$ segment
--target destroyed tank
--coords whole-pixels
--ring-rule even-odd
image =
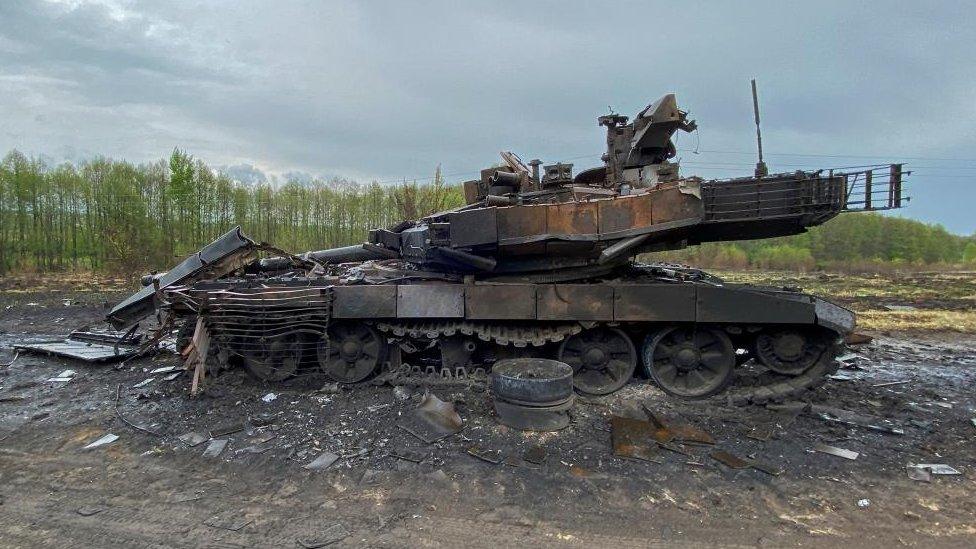
[[[143,289],[111,310],[108,319],[118,328],[130,327],[155,311],[165,327],[183,327],[182,347],[210,373],[239,364],[261,380],[280,381],[307,374],[322,374],[339,383],[356,384],[380,375],[386,381],[452,382],[481,378],[496,360],[519,357],[554,358],[573,367],[575,388],[582,393],[604,396],[622,387],[638,374],[676,397],[701,398],[725,392],[733,402],[763,402],[787,398],[821,384],[838,368],[836,358],[856,321],[846,308],[795,289],[732,284],[694,268],[634,260],[641,254],[711,242],[767,238],[801,233],[846,211],[900,208],[903,171],[899,164],[856,171],[800,171],[769,175],[761,163],[753,176],[722,180],[680,176],[672,135],[696,129],[673,95],[665,95],[632,119],[614,113],[597,119],[607,134],[603,165],[574,175],[571,164],[525,163],[511,152],[502,153],[502,165],[482,170],[481,178],[463,183],[466,205],[370,232],[364,244],[291,255],[252,241],[237,227],[168,272],[145,277]]]

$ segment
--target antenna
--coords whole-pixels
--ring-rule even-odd
[[[753,103],[757,137],[758,153],[758,160],[755,171],[755,177],[760,178],[768,175],[768,170],[763,158],[760,124],[760,118],[757,93],[756,80],[752,78],[751,82]]]

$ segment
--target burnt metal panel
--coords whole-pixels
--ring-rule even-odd
[[[252,259],[256,243],[244,235],[240,227],[236,227],[157,278],[159,288],[165,288],[171,285],[193,281],[200,273],[204,272],[215,278],[241,267]],[[151,284],[144,287],[111,309],[107,317],[114,327],[119,328],[130,326],[155,311],[155,288]]]
[[[692,219],[699,220],[703,215],[702,201],[695,195],[682,192],[678,186],[651,191],[650,196],[654,223],[665,223],[680,220]]]
[[[492,319],[503,320],[536,319],[536,289],[534,285],[526,284],[498,284],[494,285],[470,285],[465,288],[466,319]]]
[[[604,234],[631,230],[652,225],[653,221],[652,210],[652,201],[648,194],[631,197],[621,197],[610,200],[601,200],[596,202],[599,208],[599,233]]]
[[[559,204],[547,205],[547,227],[548,233],[554,236],[567,235],[594,235],[599,232],[599,206],[597,202],[571,202]]]
[[[14,349],[47,354],[80,360],[88,362],[104,362],[124,359],[134,355],[138,347],[117,347],[112,345],[69,339],[59,341],[21,344],[13,345]]]
[[[497,243],[498,235],[496,219],[496,208],[479,208],[465,211],[452,213],[447,216],[450,227],[450,241],[452,246],[457,247],[473,246]]]
[[[397,311],[397,287],[390,285],[363,285],[361,286],[340,286],[334,287],[333,318],[395,318]]]
[[[614,286],[614,321],[678,322],[694,322],[696,318],[696,286],[692,284],[629,284]]]
[[[606,285],[584,284],[549,284],[537,286],[537,315],[539,320],[613,320],[613,287]]]
[[[534,206],[516,206],[496,208],[498,237],[500,241],[507,239],[521,239],[527,236],[542,235],[547,232],[546,205],[536,205]]]
[[[713,286],[699,285],[697,293],[697,322],[708,322],[757,323],[792,323],[811,324],[815,323],[815,308],[811,297],[793,294],[780,296],[775,293],[768,293],[742,287],[728,286]]]
[[[397,285],[397,318],[460,318],[464,316],[464,286],[459,284],[420,284],[416,285]]]

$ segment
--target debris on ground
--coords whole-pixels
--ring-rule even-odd
[[[334,453],[326,451],[322,453],[311,462],[303,466],[303,468],[311,470],[320,470],[328,468],[336,462],[341,457]]]
[[[118,440],[119,436],[110,433],[103,436],[83,447],[84,450],[92,449],[112,443]]]
[[[962,473],[958,470],[946,464],[917,464],[908,466],[926,470],[935,475],[961,475]]]
[[[442,401],[432,393],[427,393],[417,408],[403,414],[397,426],[425,442],[432,443],[457,433],[463,428],[463,420],[455,410],[453,403]]]
[[[62,371],[59,375],[53,377],[46,380],[48,382],[67,382],[71,381],[76,374],[76,371],[71,369]]]
[[[219,456],[229,443],[229,439],[218,439],[216,440],[212,440],[204,451],[202,456],[208,458],[214,458]]]
[[[179,440],[190,447],[195,447],[210,439],[206,436],[197,432],[188,432],[178,437]]]
[[[820,443],[814,447],[815,451],[832,455],[850,460],[856,460],[860,453],[849,450],[828,445]]]
[[[648,421],[613,415],[611,419],[611,438],[614,455],[619,457],[660,463],[659,448],[655,435],[658,429],[655,425]]]

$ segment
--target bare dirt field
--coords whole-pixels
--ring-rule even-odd
[[[483,387],[448,386],[431,388],[438,397],[453,402],[466,423],[461,433],[428,445],[396,426],[400,414],[415,407],[424,389],[366,385],[334,391],[320,378],[303,378],[272,387],[233,370],[213,379],[202,396],[190,397],[187,374],[167,382],[148,370],[180,362],[169,352],[119,365],[92,365],[23,353],[11,367],[0,367],[0,547],[288,547],[347,546],[408,547],[586,546],[655,547],[742,546],[973,547],[976,543],[976,323],[972,323],[976,275],[928,274],[907,279],[837,275],[776,275],[776,281],[831,296],[861,312],[874,342],[852,349],[860,357],[826,386],[808,394],[807,403],[844,409],[868,418],[882,430],[826,420],[809,411],[728,406],[720,397],[706,401],[676,401],[640,378],[610,397],[578,399],[569,428],[556,433],[524,433],[497,425]],[[52,338],[101,319],[106,307],[131,291],[125,282],[80,277],[48,280],[35,290],[26,279],[0,279],[0,363],[10,361],[14,342]],[[614,457],[610,442],[610,415],[641,417],[644,406],[671,422],[699,427],[715,437],[715,446],[671,445],[644,462]],[[208,433],[228,427],[241,429],[217,438],[230,440],[218,457],[203,457],[207,442],[191,447],[177,437],[189,432]],[[963,474],[932,476],[929,482],[909,479],[907,464],[948,464]],[[754,468],[732,469],[708,456],[716,448],[759,462],[778,476]],[[315,471],[302,468],[325,450],[341,456],[330,468]],[[859,453],[854,461],[812,450],[822,443]],[[490,463],[466,453],[473,446],[499,451],[502,463]],[[545,459],[538,465],[521,459],[532,446],[544,447]],[[113,443],[85,451],[84,446],[110,432],[120,437]],[[45,381],[69,367],[78,373],[69,383]],[[756,274],[731,274],[730,278],[757,280]]]

